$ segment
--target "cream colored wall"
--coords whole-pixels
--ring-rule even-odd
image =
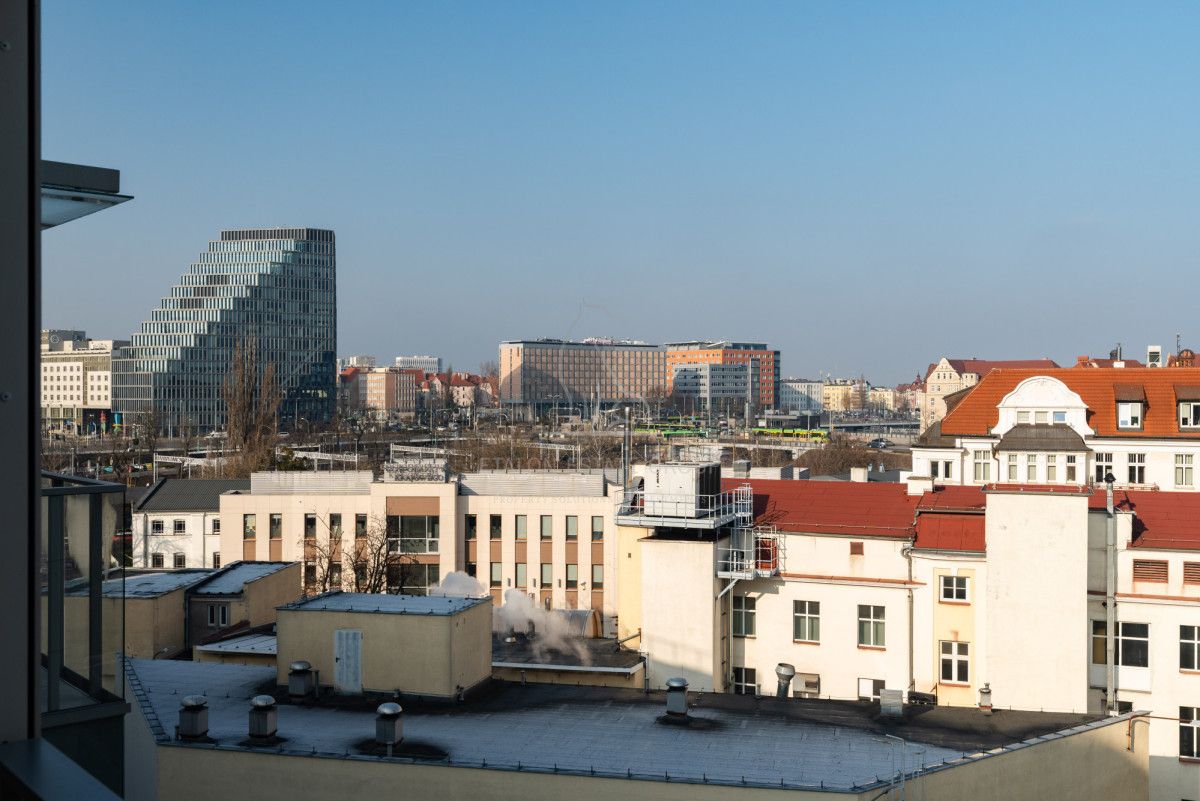
[[[963,706],[975,705],[978,701],[977,690],[981,683],[979,677],[988,649],[985,621],[987,605],[987,562],[982,556],[914,551],[913,556],[914,596],[913,668],[915,690],[923,692],[937,692],[939,703]],[[950,685],[940,685],[940,644],[941,640],[955,640],[968,643],[970,683],[966,688]],[[940,600],[940,575],[965,575],[968,579],[969,602],[965,605],[944,603]]]
[[[450,616],[450,669],[451,691],[456,687],[468,690],[488,678],[492,672],[491,634],[492,630],[492,606],[488,604],[477,604],[460,613]]]
[[[198,662],[271,667],[276,667],[276,656],[266,654],[247,654],[204,652],[197,650],[193,654],[193,660]]]
[[[618,639],[628,638],[642,628],[642,546],[640,540],[649,533],[645,528],[618,526],[616,530],[616,550],[614,564],[614,571],[617,575],[617,605],[616,609]],[[641,640],[634,640],[629,643],[633,647],[642,648]]]
[[[624,674],[589,671],[562,671],[538,669],[494,668],[492,674],[493,678],[516,683],[539,683],[634,689],[641,689],[643,685],[642,672],[638,670],[629,674]]]
[[[684,677],[694,691],[723,691],[724,683],[721,667],[721,616],[715,599],[719,589],[715,574],[715,544],[706,542],[643,539],[642,608],[642,650],[649,653],[649,672],[651,688],[662,688],[668,678]]]
[[[359,494],[331,495],[255,495],[245,494],[225,494],[220,497],[221,509],[221,552],[223,564],[243,559],[243,515],[255,513],[257,530],[253,560],[270,562],[269,515],[275,513],[282,514],[281,561],[303,561],[303,526],[305,514],[316,514],[318,519],[317,538],[326,542],[329,535],[328,522],[330,513],[342,513],[343,546],[348,553],[353,543],[355,514],[367,514],[381,526],[384,512],[381,500],[377,503],[373,495]],[[296,581],[296,586],[301,587],[302,571]]]
[[[297,600],[301,594],[299,588],[302,581],[302,565],[297,562],[244,585],[243,594],[244,615],[251,626],[257,626],[276,621],[276,607]]]

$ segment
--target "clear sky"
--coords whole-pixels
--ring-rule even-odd
[[[785,374],[864,374],[877,384],[906,380],[940,355],[1009,358],[1103,355],[1120,340],[1135,357],[1149,344],[1200,346],[1193,286],[1200,241],[1199,4],[981,3],[417,2],[46,2],[44,6],[44,157],[118,168],[133,202],[44,235],[45,326],[82,327],[98,337],[126,337],[222,227],[305,225],[334,228],[338,236],[340,353],[440,353],[460,369],[475,369],[503,339],[605,335],[657,341],[706,337],[764,340],[781,349]]]

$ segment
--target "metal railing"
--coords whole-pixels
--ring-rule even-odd
[[[739,528],[734,530],[729,538],[717,546],[717,573],[719,577],[742,579],[764,578],[779,575],[783,568],[785,539],[772,527],[760,527],[752,529]]]
[[[691,519],[707,519],[731,517],[736,513],[734,493],[728,492],[713,494],[669,494],[652,490],[634,489],[625,492],[617,510],[618,516],[634,516],[648,518],[659,518],[666,520],[682,518]]]

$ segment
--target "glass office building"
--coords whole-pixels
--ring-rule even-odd
[[[228,229],[203,252],[120,352],[113,359],[113,408],[123,423],[132,423],[141,412],[156,409],[163,432],[170,434],[185,426],[202,432],[225,426],[225,413],[222,389],[237,344],[246,342],[255,350],[260,367],[273,362],[283,397],[279,416],[285,428],[298,421],[312,423],[328,422],[334,414],[336,398],[336,263],[334,231],[310,228]]]

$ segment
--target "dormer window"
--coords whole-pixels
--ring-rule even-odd
[[[1030,413],[1029,411],[1017,411],[1017,424],[1027,424],[1031,422]]]
[[[1049,423],[1049,413],[1046,411],[1037,411],[1034,415],[1034,419],[1035,423],[1041,425]]]
[[[1200,428],[1200,401],[1186,401],[1179,404],[1179,421],[1180,428]]]
[[[1140,402],[1118,402],[1117,407],[1118,428],[1123,429],[1140,429],[1142,425],[1142,420],[1143,404]]]

